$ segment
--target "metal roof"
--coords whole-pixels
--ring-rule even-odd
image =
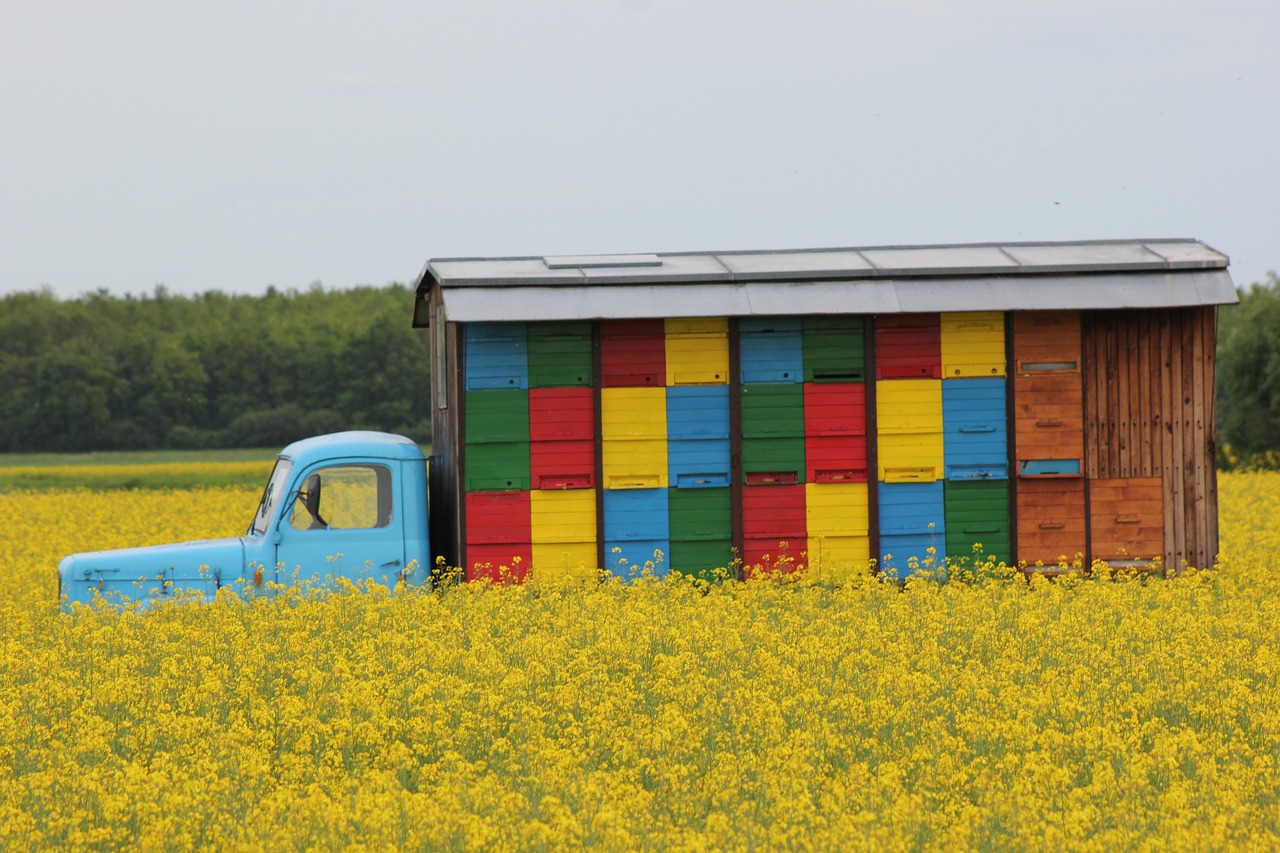
[[[448,319],[458,322],[802,314],[874,314],[928,311],[1151,308],[1236,303],[1227,257],[1196,239],[1160,239],[1039,243],[1013,243],[759,251],[502,258],[431,259],[418,280],[419,305],[432,289],[440,288]],[[425,324],[425,311],[415,311],[415,325]]]

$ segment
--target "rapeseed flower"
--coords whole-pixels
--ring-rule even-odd
[[[436,590],[343,585],[308,596],[285,586],[242,598],[226,589],[208,606],[168,606],[143,615],[100,608],[58,613],[54,566],[67,552],[240,534],[257,489],[21,492],[0,495],[0,849],[97,849],[295,848],[610,849],[1276,849],[1280,839],[1280,474],[1221,475],[1223,551],[1220,566],[1189,569],[1180,577],[1066,575],[1055,579],[975,568],[950,579],[879,583],[866,573],[771,572],[751,581],[709,584],[645,578],[634,584],[463,584]]]

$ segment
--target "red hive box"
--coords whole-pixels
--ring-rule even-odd
[[[653,320],[635,320],[601,321],[600,329],[602,386],[607,387],[660,387],[666,384],[666,356],[665,325],[663,319]]]

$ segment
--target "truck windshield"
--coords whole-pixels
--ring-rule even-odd
[[[248,532],[249,535],[256,535],[265,534],[276,507],[282,498],[284,490],[287,486],[292,466],[291,460],[280,458],[276,463],[262,496],[255,515]]]

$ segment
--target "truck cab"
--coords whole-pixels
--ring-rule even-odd
[[[357,584],[370,580],[392,587],[401,582],[414,585],[430,582],[426,458],[417,444],[401,436],[371,431],[350,431],[296,441],[281,451],[243,537],[75,554],[64,558],[58,566],[60,603],[68,611],[74,602],[90,603],[101,598],[121,603],[154,604],[180,597],[212,599],[224,585],[246,592],[276,584],[331,585],[340,577]]]

